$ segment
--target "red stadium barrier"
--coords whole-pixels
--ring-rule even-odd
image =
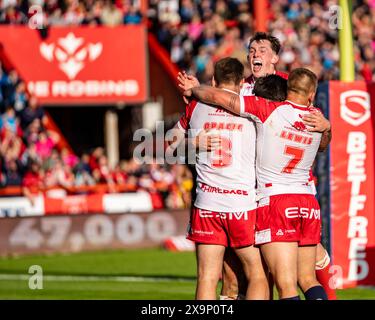
[[[154,210],[161,209],[160,201],[146,191],[141,191],[129,193],[101,193],[74,195],[68,195],[64,194],[64,190],[55,189],[53,193],[45,194],[36,194],[33,198],[33,204],[27,197],[6,197],[0,198],[0,218],[13,217],[23,217],[53,215],[76,214],[90,214],[94,213],[115,214],[125,212],[150,212]]]
[[[132,185],[121,184],[117,184],[110,187],[108,184],[98,184],[94,185],[86,186],[72,187],[64,188],[68,194],[91,193],[99,193],[120,192],[132,192],[136,191],[136,187]],[[10,187],[0,188],[0,196],[22,196],[22,186],[8,186]],[[42,189],[38,190],[43,193],[47,192],[56,188],[55,186],[50,188]],[[59,186],[58,189],[62,189]]]

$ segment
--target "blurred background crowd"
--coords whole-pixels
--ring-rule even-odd
[[[24,194],[29,196],[33,188],[46,189],[58,186],[72,192],[72,187],[91,186],[106,184],[109,192],[116,192],[116,185],[122,185],[125,191],[145,190],[158,193],[166,207],[175,208],[186,207],[189,202],[189,191],[192,187],[191,175],[185,166],[138,165],[133,159],[122,161],[111,169],[103,148],[99,147],[77,156],[64,149],[60,150],[56,146],[58,137],[43,127],[44,112],[34,97],[29,97],[24,83],[15,70],[4,70],[0,68],[0,186],[23,186]],[[246,66],[247,43],[253,32],[252,1],[238,0],[150,0],[146,14],[141,14],[139,1],[121,0],[25,0],[2,0],[0,6],[0,24],[28,24],[32,15],[29,10],[32,5],[41,5],[44,27],[51,25],[114,25],[147,23],[150,30],[170,55],[170,59],[181,68],[198,77],[201,82],[208,82],[212,76],[214,62],[228,55],[238,57]],[[282,47],[278,69],[287,71],[300,66],[310,67],[323,80],[339,79],[339,54],[337,40],[337,20],[332,9],[338,1],[270,0],[269,16],[271,33],[280,39]],[[375,0],[353,1],[354,6],[353,15],[356,80],[375,81]]]
[[[134,0],[2,0],[0,10],[0,23],[9,24],[27,24],[31,15],[29,8],[33,5],[39,5],[43,10],[43,25],[105,25],[136,24],[147,21],[150,31],[156,35],[158,40],[169,52],[171,60],[181,68],[197,75],[204,83],[212,77],[214,61],[229,55],[239,57],[246,65],[247,43],[253,32],[252,0],[149,0],[147,13],[142,15],[140,8],[140,1]],[[339,79],[339,59],[337,27],[339,23],[335,8],[338,0],[272,0],[268,11],[270,24],[269,29],[272,34],[280,39],[283,47],[278,65],[279,70],[289,70],[301,66],[309,67],[319,76],[320,80]],[[357,79],[370,81],[375,79],[375,0],[353,0],[353,25],[356,72]]]
[[[155,163],[148,165],[141,165],[133,159],[122,161],[113,168],[109,166],[107,157],[103,148],[98,147],[83,154],[79,157],[65,148],[61,149],[57,145],[59,137],[55,132],[47,130],[44,126],[45,118],[45,112],[36,99],[28,94],[25,84],[19,77],[16,71],[5,72],[0,64],[0,187],[13,186],[22,186],[23,194],[33,201],[33,195],[40,191],[57,190],[63,190],[68,194],[79,194],[91,192],[98,192],[98,188],[84,188],[105,185],[104,192],[132,192],[144,190],[157,197],[161,207],[174,208],[186,208],[190,200],[190,191],[192,187],[192,181],[190,171],[183,165],[160,165]]]
[[[237,57],[246,65],[248,39],[254,34],[252,10],[252,1],[240,0],[196,1],[191,0],[169,1],[163,15],[159,14],[164,1],[151,1],[153,10],[149,10],[152,23],[152,29],[158,39],[170,53],[170,57],[180,68],[197,75],[201,81],[206,82],[211,78],[215,61],[229,55]],[[269,16],[269,29],[271,34],[275,36],[281,41],[282,49],[277,67],[280,71],[287,71],[302,66],[310,68],[318,75],[320,80],[326,80],[339,79],[339,55],[337,26],[340,21],[335,17],[337,1],[323,0],[319,1],[293,0],[276,0],[270,1]],[[362,1],[353,1],[353,29],[356,75],[356,79],[370,81],[375,79],[375,0],[364,0]]]

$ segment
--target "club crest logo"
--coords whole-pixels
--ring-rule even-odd
[[[370,107],[370,97],[369,93],[361,90],[351,90],[343,92],[340,96],[340,114],[341,118],[350,124],[354,126],[358,126],[362,124],[369,119],[371,114]]]
[[[49,62],[57,61],[60,70],[64,72],[69,79],[73,80],[77,75],[85,66],[89,62],[95,61],[101,54],[103,49],[102,43],[89,43],[85,42],[84,38],[77,37],[71,32],[64,37],[60,38],[54,43],[48,44],[44,42],[40,44],[40,53]]]

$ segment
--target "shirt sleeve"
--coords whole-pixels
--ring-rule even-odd
[[[185,110],[185,111],[177,123],[178,128],[186,133],[190,127],[190,122],[192,114],[194,109],[197,104],[197,101],[192,100],[189,104],[186,105]]]
[[[240,114],[242,117],[246,117],[250,118],[254,121],[264,123],[272,113],[278,106],[283,103],[270,101],[261,97],[253,96],[240,96]]]

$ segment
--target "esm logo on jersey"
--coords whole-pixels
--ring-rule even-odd
[[[303,218],[320,220],[320,209],[308,208],[291,207],[285,209],[285,216],[288,218],[299,218],[299,217]]]
[[[341,93],[340,98],[340,115],[343,120],[350,124],[354,126],[358,126],[362,124],[369,119],[371,114],[370,109],[370,97],[369,93],[361,90],[349,90]]]

